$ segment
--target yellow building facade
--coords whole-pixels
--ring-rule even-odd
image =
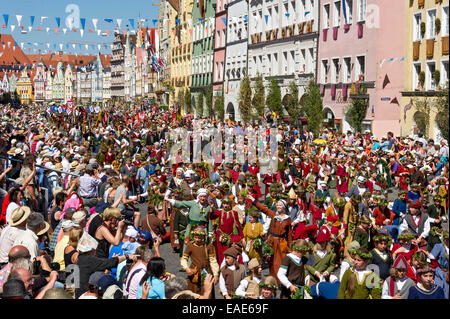
[[[169,105],[174,105],[178,102],[178,98],[180,95],[180,91],[190,87],[192,44],[192,26],[193,28],[192,14],[194,2],[193,0],[181,0],[179,11],[173,10],[170,17],[170,30],[171,70],[171,83],[175,90],[175,94],[170,96]]]
[[[21,73],[19,80],[17,82],[17,86],[16,90],[19,96],[21,103],[26,105],[31,104],[34,100],[33,88],[33,84],[26,68]]]
[[[436,141],[440,139],[440,132],[435,120],[438,115],[434,105],[436,98],[437,92],[446,86],[449,80],[449,0],[403,0],[407,2],[405,18],[405,63],[404,70],[405,78],[404,89],[402,93],[401,135],[406,136],[421,132],[428,138],[432,138]],[[427,116],[429,121],[428,127],[422,123]]]

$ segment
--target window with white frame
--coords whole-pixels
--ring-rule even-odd
[[[305,16],[306,7],[305,0],[300,0],[299,4],[300,4],[299,8],[298,9],[299,22],[301,22],[305,21],[306,17]]]
[[[224,28],[222,31],[221,43],[221,47],[224,47],[225,46],[226,38],[226,31]]]
[[[307,54],[308,63],[306,67],[306,72],[309,73],[314,73],[315,71],[315,66],[314,68],[315,61],[314,52],[314,48],[309,48],[307,51],[308,56]]]
[[[427,13],[427,20],[426,24],[427,24],[426,28],[427,36],[428,39],[435,38],[436,36],[436,30],[435,26],[436,16],[436,9],[429,9]]]
[[[333,84],[339,83],[339,58],[334,58],[336,59],[332,59],[332,71],[331,80]]]
[[[426,90],[435,90],[436,88],[436,83],[434,79],[434,74],[436,69],[435,64],[435,62],[427,62],[426,77]]]
[[[294,70],[296,70],[295,59],[295,52],[293,49],[289,54],[289,58],[288,62],[289,68],[288,70],[290,73],[294,73]]]
[[[273,29],[278,28],[279,24],[278,26],[278,22],[279,12],[278,5],[275,5],[274,8],[273,12],[272,27]]]
[[[358,0],[358,21],[365,21],[366,17],[367,4],[367,0]]]
[[[346,20],[345,23],[348,24],[352,24],[353,22],[353,0],[346,0],[345,3],[345,14],[344,19]]]
[[[267,64],[266,64],[268,68],[266,68],[268,69],[264,71],[266,71],[268,76],[271,76],[272,74],[272,61],[271,56],[269,53],[267,56]]]
[[[441,36],[448,36],[449,34],[449,6],[447,6],[442,8],[442,13],[441,26],[442,24],[441,31]]]
[[[419,82],[419,76],[421,72],[421,63],[419,62],[413,64],[413,68],[412,85],[412,90],[416,90],[420,89]]]
[[[279,73],[279,69],[278,69],[280,65],[278,61],[279,57],[278,59],[278,53],[274,53],[273,55],[272,64],[273,62],[272,69],[272,73],[273,75],[277,75]]]
[[[321,65],[321,84],[327,84],[328,82],[328,60],[322,60]]]
[[[214,81],[218,81],[219,79],[219,75],[220,77],[219,72],[220,72],[219,68],[219,64],[217,61],[215,64],[215,72]]]
[[[344,60],[343,69],[343,80],[342,78],[343,83],[350,83],[351,81],[351,57],[346,57],[342,60]]]
[[[330,20],[329,22],[330,16],[330,4],[328,3],[323,5],[323,29],[328,29],[330,26]]]
[[[440,85],[442,88],[446,87],[446,86],[449,81],[449,60],[441,60],[440,81]]]
[[[420,41],[421,39],[421,30],[420,26],[422,21],[422,16],[421,12],[417,12],[419,13],[415,13],[413,19],[413,41]]]
[[[220,62],[220,67],[219,80],[222,81],[223,81],[224,66],[224,62]]]
[[[364,82],[365,70],[365,56],[357,56],[356,61],[356,68],[355,77],[355,81],[359,81],[360,79],[361,78]]]
[[[288,25],[288,20],[289,20],[287,15],[285,14],[289,13],[290,15],[289,6],[289,1],[288,3],[284,3],[282,7],[283,8],[282,17],[282,27],[284,27]]]
[[[252,72],[252,76],[256,76],[258,68],[258,59],[255,55],[253,58],[253,65]]]
[[[305,49],[301,49],[300,52],[300,73],[305,73],[306,71],[306,51]]]
[[[282,52],[281,59],[281,63],[282,67],[281,74],[283,75],[287,74],[288,63],[288,59],[287,52]]]
[[[341,11],[341,1],[339,0],[334,2],[333,19],[333,26],[336,27],[340,25]]]

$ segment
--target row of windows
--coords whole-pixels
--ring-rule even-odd
[[[438,12],[439,11],[435,8],[427,10],[425,19],[422,16],[422,12],[418,12],[413,15],[413,32],[412,36],[414,41],[420,41],[422,38],[422,34],[421,25],[424,19],[426,27],[424,36],[428,39],[434,38],[437,36],[436,23]],[[441,13],[441,36],[449,36],[449,6],[447,6],[442,8]]]
[[[253,33],[263,31],[263,26],[265,30],[283,27],[296,23],[312,20],[314,15],[314,4],[317,0],[296,0],[292,1],[286,1],[279,7],[278,2],[272,5],[267,2],[264,7],[260,8],[254,6],[250,8],[250,13],[249,17],[250,25],[250,32]]]
[[[440,65],[440,80],[439,84],[435,79],[436,63],[435,61],[428,61],[425,65],[425,69],[422,69],[422,62],[413,63],[412,90],[423,90],[421,89],[430,90],[436,90],[438,84],[443,88],[449,80],[449,60],[441,60]],[[425,74],[425,79],[424,83],[420,83],[420,73],[423,71]]]
[[[365,21],[367,12],[367,0],[347,0],[343,1],[340,0],[324,4],[323,3],[322,16],[322,29],[326,29],[332,27],[337,27],[343,24],[352,24],[354,21],[354,16],[357,15],[357,22]]]
[[[336,58],[331,59],[331,61],[327,59],[323,59],[321,62],[320,75],[320,83],[325,84],[329,83],[336,84],[341,82],[344,83],[349,83],[359,81],[363,81],[366,69],[366,60],[364,55],[361,55],[352,60],[352,57]],[[352,79],[352,74],[354,75]]]

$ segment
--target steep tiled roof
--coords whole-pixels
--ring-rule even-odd
[[[0,65],[13,65],[22,64],[26,65],[31,63],[20,47],[18,46],[14,49],[15,40],[11,35],[7,34],[0,34]]]

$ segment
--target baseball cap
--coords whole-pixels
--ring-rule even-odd
[[[104,274],[103,272],[103,276],[98,280],[98,284],[97,285],[99,289],[99,291],[104,293],[107,289],[109,287],[113,285],[116,285],[117,283],[113,276],[108,274]]]
[[[64,220],[62,224],[62,228],[65,230],[72,228],[76,226],[74,222],[70,220]]]
[[[150,232],[143,230],[142,229],[139,233],[139,238],[144,240],[145,243],[146,241],[146,243],[151,241],[152,240],[152,236]]]
[[[99,287],[99,282],[102,277],[106,275],[105,274],[104,272],[94,272],[94,273],[90,275],[89,280],[89,284],[92,285]]]
[[[123,291],[115,284],[108,287],[103,295],[102,299],[122,299],[123,297]]]
[[[136,239],[137,237],[138,239],[139,233],[133,226],[128,226],[126,232],[125,231],[125,236],[131,237]]]

